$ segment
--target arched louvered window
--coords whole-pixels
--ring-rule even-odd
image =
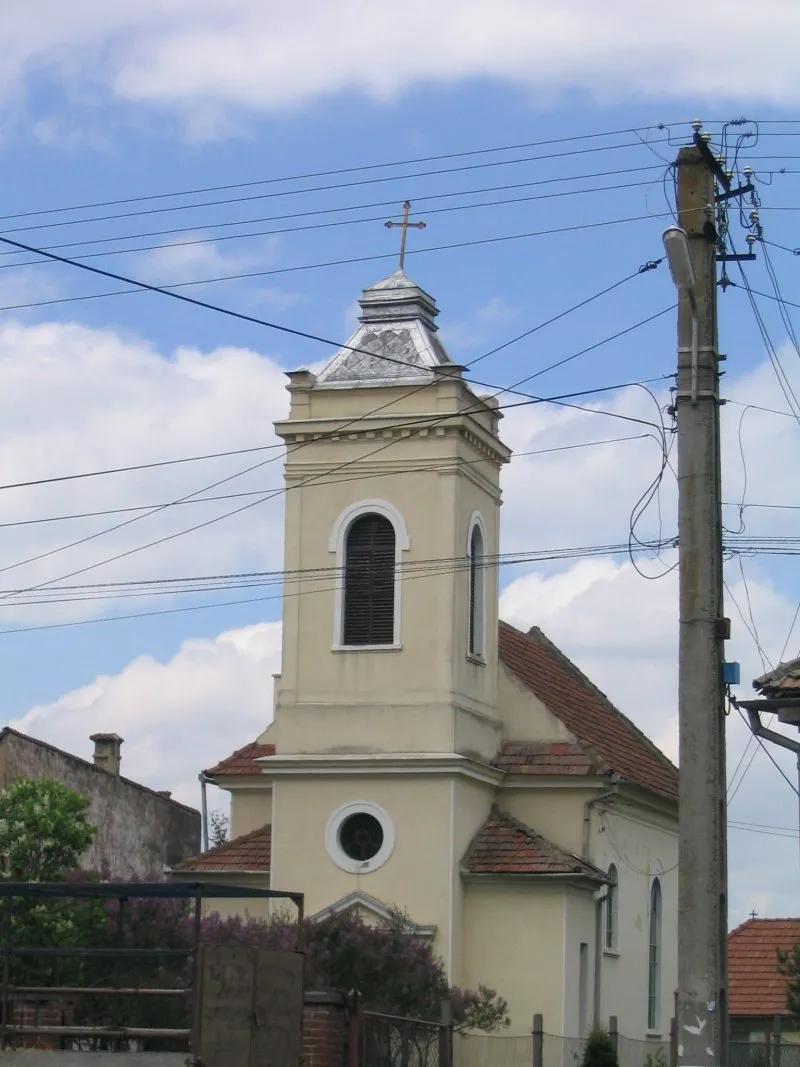
[[[659,1029],[660,1015],[662,936],[662,893],[660,881],[657,877],[652,884],[650,898],[648,975],[648,1001],[647,1024],[648,1030],[655,1031]]]
[[[484,655],[484,592],[485,550],[483,534],[480,525],[475,521],[471,531],[469,543],[469,617],[468,650],[470,655],[479,656]]]
[[[344,594],[342,644],[348,646],[392,645],[395,639],[395,529],[386,517],[376,514],[366,514],[356,519],[347,531],[344,555]]]

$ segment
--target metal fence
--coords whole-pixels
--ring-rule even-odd
[[[729,1048],[729,1067],[800,1067],[800,1045],[784,1041],[774,1035],[767,1034],[761,1041],[731,1041]]]
[[[359,1064],[363,1067],[451,1067],[452,1057],[452,1028],[447,1022],[437,1023],[378,1013],[364,1011],[359,1013]]]
[[[206,899],[263,897],[290,899],[298,906],[298,936],[301,940],[303,895],[198,883],[0,883],[3,934],[0,938],[0,1052],[10,1047],[33,1047],[104,1051],[186,1051],[191,1035],[203,906]],[[172,909],[160,916],[171,929],[170,946],[139,943],[136,924],[129,921],[133,912],[167,902]],[[102,932],[102,946],[87,947],[89,931]],[[54,948],[55,930],[60,930],[66,943]]]

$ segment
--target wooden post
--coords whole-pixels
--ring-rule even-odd
[[[355,994],[349,1007],[348,1030],[348,1048],[347,1067],[359,1067],[361,1059],[361,1049],[360,1045],[361,1035],[361,1025],[360,1000],[358,994]]]
[[[439,1060],[438,1067],[453,1067],[453,1023],[452,1006],[450,1000],[444,1000],[441,1006],[441,1020],[439,1032]]]
[[[612,1042],[615,1053],[618,1053],[619,1038],[618,1027],[618,1017],[612,1014],[609,1018],[609,1026],[608,1028],[609,1036]]]
[[[542,1014],[535,1014],[533,1018],[533,1027],[532,1031],[533,1043],[532,1067],[543,1067],[543,1038],[544,1034],[543,1027],[543,1018]]]
[[[781,1067],[782,1033],[781,1034],[782,1022],[781,1016],[775,1015],[773,1021],[773,1061],[774,1067]]]

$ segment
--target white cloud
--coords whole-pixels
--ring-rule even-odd
[[[124,738],[123,774],[154,788],[171,788],[176,798],[195,807],[199,804],[197,774],[258,735],[272,719],[272,674],[279,670],[281,624],[263,623],[222,633],[214,639],[187,639],[172,659],[162,664],[147,654],[136,658],[116,676],[102,676],[46,705],[33,708],[12,725],[30,735],[91,759],[90,735],[95,732],[115,732]]]
[[[295,107],[331,93],[354,90],[379,100],[392,99],[413,85],[490,78],[524,87],[537,99],[576,89],[602,101],[631,98],[763,102],[787,105],[797,102],[800,82],[793,46],[800,29],[800,9],[785,0],[765,0],[754,18],[752,7],[739,1],[698,6],[686,0],[650,8],[630,0],[611,0],[603,5],[581,0],[565,5],[554,0],[497,0],[490,7],[482,0],[407,0],[400,20],[391,6],[350,0],[305,0],[289,5],[270,0],[141,0],[135,5],[76,0],[66,7],[60,0],[7,0],[4,10],[4,49],[0,64],[0,95],[8,100],[24,91],[27,80],[45,73],[74,88],[112,94],[120,100],[167,106],[187,114],[194,137],[216,137],[230,132],[238,108],[258,110]],[[708,63],[708,39],[727,63]],[[747,78],[730,77],[736,69],[747,70]]]
[[[222,347],[207,353],[184,347],[164,355],[138,338],[71,324],[49,324],[31,327],[13,324],[0,328],[0,370],[5,384],[0,398],[0,484],[261,446],[279,445],[270,424],[287,410],[284,374],[274,361],[246,348]],[[243,455],[114,475],[4,491],[2,523],[164,503],[180,498],[260,463],[260,469],[217,486],[209,495],[279,489],[282,481],[279,446]],[[178,532],[254,500],[256,496],[172,507],[19,568],[11,565],[97,533],[138,515],[127,513],[3,528],[4,551],[0,587],[27,588]],[[87,573],[80,581],[105,581],[131,577],[221,573],[275,567],[280,561],[281,493],[272,502]],[[0,630],[12,619],[57,619],[92,616],[103,610],[104,603],[12,609],[0,599]],[[139,609],[141,600],[126,600],[126,608]]]

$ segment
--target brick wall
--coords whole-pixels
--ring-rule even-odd
[[[347,1018],[343,999],[340,995],[320,993],[306,993],[304,1002],[301,1053],[301,1067],[346,1067],[347,1058]]]
[[[35,1003],[31,1002],[13,1002],[11,1014],[11,1024],[16,1027],[31,1027],[38,1026],[47,1027],[69,1025],[72,1017],[71,1007],[62,1003],[52,1002]],[[16,1047],[54,1050],[60,1047],[60,1036],[45,1034],[34,1034],[30,1035],[15,1035],[13,1042]]]

